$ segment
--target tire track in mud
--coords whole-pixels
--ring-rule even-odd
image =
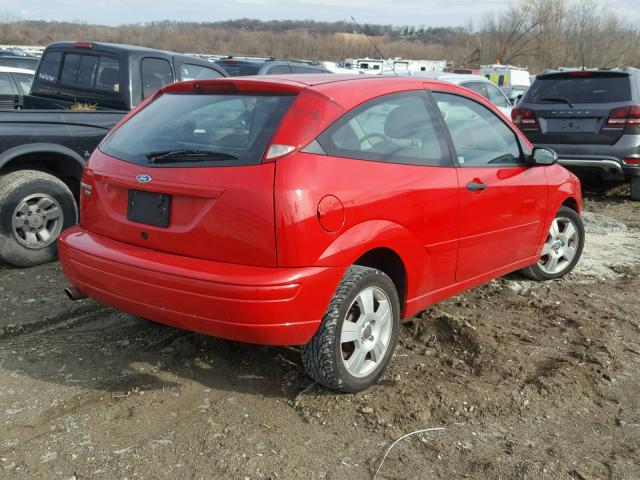
[[[24,324],[17,323],[8,325],[4,327],[0,327],[0,340],[4,340],[21,335],[45,331],[53,327],[58,327],[62,324],[67,327],[71,327],[84,320],[88,317],[100,315],[112,308],[97,304],[85,305],[71,311],[66,311],[52,317],[46,317],[40,320],[31,322]]]

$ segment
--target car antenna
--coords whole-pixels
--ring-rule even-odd
[[[393,66],[387,61],[385,56],[381,52],[373,41],[367,34],[363,27],[359,24],[353,16],[350,16],[351,19],[355,25],[359,28],[361,32],[365,37],[371,44],[381,58],[390,68],[395,76],[398,76],[394,66]]]

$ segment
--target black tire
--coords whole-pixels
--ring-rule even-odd
[[[640,176],[632,176],[630,180],[630,187],[631,185],[630,193],[631,199],[634,201],[640,201]]]
[[[78,216],[78,210],[75,198],[66,184],[53,175],[39,171],[31,170],[19,170],[0,176],[0,258],[16,267],[28,267],[48,262],[57,259],[57,238],[60,232],[76,223]],[[25,240],[17,237],[21,235],[14,230],[13,222],[17,207],[27,199],[31,198],[31,205],[39,195],[46,196],[56,201],[61,213],[51,232],[49,239],[29,246],[25,246]],[[51,225],[53,220],[46,218],[46,212],[42,213],[40,221]]]
[[[570,273],[578,262],[582,254],[585,240],[585,234],[583,221],[576,211],[563,205],[558,211],[555,217],[556,219],[561,218],[570,220],[577,232],[578,238],[576,248],[576,252],[573,258],[560,272],[554,273],[550,273],[546,271],[541,267],[540,262],[520,270],[524,275],[536,281],[543,281],[560,278]]]
[[[397,343],[400,317],[400,304],[398,294],[393,282],[386,274],[376,269],[356,265],[349,268],[341,281],[318,330],[310,342],[302,347],[301,354],[304,366],[308,374],[317,382],[324,386],[334,390],[351,393],[361,391],[376,383],[390,361]],[[374,287],[382,290],[389,300],[391,311],[391,331],[389,341],[381,360],[372,372],[365,376],[359,377],[350,374],[344,364],[342,345],[339,339],[346,316],[359,294],[369,287]]]

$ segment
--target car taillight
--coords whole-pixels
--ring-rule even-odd
[[[626,158],[623,160],[626,165],[629,165],[636,166],[640,165],[640,158]]]
[[[290,145],[272,144],[267,151],[264,158],[265,161],[271,161],[288,154],[293,151],[295,147]]]
[[[92,42],[86,41],[79,41],[74,43],[74,48],[85,48],[90,49],[93,47]]]
[[[513,123],[523,131],[537,131],[540,129],[536,115],[534,111],[530,109],[524,108],[513,108],[511,114]]]
[[[626,126],[633,127],[640,127],[640,105],[621,107],[611,110],[607,122],[607,127],[622,128]]]

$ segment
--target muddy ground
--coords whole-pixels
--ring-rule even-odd
[[[442,428],[409,437],[393,447],[378,474],[379,479],[640,479],[640,264],[640,205],[626,200],[624,189],[593,192],[586,200],[588,239],[584,260],[576,272],[564,280],[538,284],[513,275],[441,303],[404,325],[395,358],[379,385],[357,395],[338,395],[316,386],[305,376],[295,349],[257,347],[219,340],[158,325],[88,301],[71,303],[62,295],[63,277],[57,263],[22,271],[0,265],[0,478],[119,479],[149,478],[372,479],[389,445],[403,435],[421,429]]]

